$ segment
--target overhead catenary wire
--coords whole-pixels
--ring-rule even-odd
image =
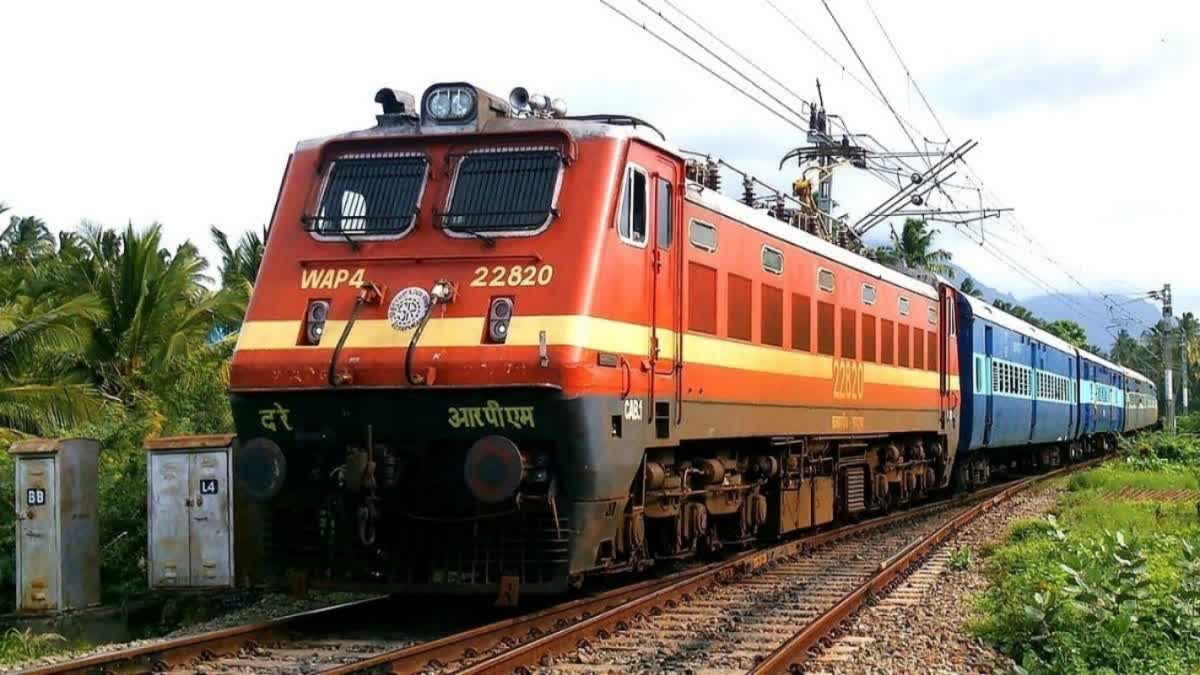
[[[943,137],[949,141],[950,135],[946,128],[928,100],[920,86],[912,75],[911,71],[903,58],[880,17],[870,0],[864,0],[865,3],[893,53],[904,71],[906,77],[913,86],[926,109],[938,127]]]

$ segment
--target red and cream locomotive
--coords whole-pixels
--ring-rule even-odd
[[[564,104],[518,90],[506,101],[463,82],[431,86],[420,99],[390,89],[378,92],[383,111],[372,129],[299,144],[289,161],[274,211],[264,261],[231,367],[232,402],[242,447],[241,479],[264,506],[266,556],[278,572],[305,573],[310,584],[363,585],[390,591],[493,593],[503,584],[528,593],[559,593],[589,577],[753,543],[919,498],[951,482],[957,434],[958,382],[952,288],[920,282],[840,248],[694,179],[701,171],[641,120],[620,116],[567,116]]]

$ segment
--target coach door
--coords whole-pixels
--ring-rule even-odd
[[[651,192],[653,200],[653,227],[650,244],[650,258],[652,286],[651,301],[651,334],[649,359],[653,375],[650,384],[653,415],[657,438],[669,438],[671,426],[680,420],[681,387],[678,364],[682,349],[680,263],[681,259],[678,229],[680,218],[682,198],[677,188],[679,184],[679,171],[677,163],[660,157],[651,164]]]

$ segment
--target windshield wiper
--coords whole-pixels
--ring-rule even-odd
[[[480,239],[487,248],[493,248],[495,245],[495,239],[485,234],[478,230],[466,228],[453,227],[455,228],[447,228],[450,232],[462,233],[470,235]]]

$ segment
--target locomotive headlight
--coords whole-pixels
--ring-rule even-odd
[[[330,302],[326,300],[314,300],[309,303],[306,311],[305,330],[304,336],[306,344],[318,346],[324,333],[325,325],[330,309]]]
[[[508,334],[509,323],[513,315],[513,299],[506,297],[498,297],[492,299],[488,314],[487,331],[488,340],[493,343],[505,343]]]
[[[457,84],[431,87],[425,94],[424,111],[435,122],[463,122],[468,121],[475,115],[477,96],[473,88],[465,85]]]

